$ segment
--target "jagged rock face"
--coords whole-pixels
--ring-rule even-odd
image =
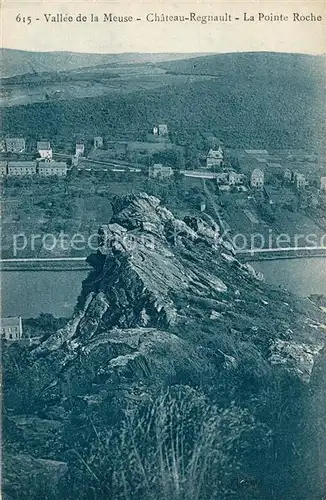
[[[218,226],[211,220],[187,218],[188,224],[175,218],[155,197],[142,194],[119,198],[113,208],[113,216],[110,223],[101,227],[99,231],[99,252],[88,259],[95,269],[84,283],[81,297],[74,316],[65,329],[49,339],[34,351],[34,357],[48,349],[57,348],[66,341],[78,345],[114,328],[143,328],[174,329],[181,338],[188,339],[187,326],[203,321],[219,335],[219,330],[244,342],[248,340],[254,343],[257,356],[261,356],[270,366],[274,365],[295,374],[304,382],[308,382],[315,358],[324,343],[323,325],[324,321],[323,313],[309,301],[299,300],[283,291],[273,289],[264,284],[252,268],[237,261],[229,244],[218,240]],[[234,357],[234,352],[224,353]]]
[[[309,386],[315,363],[325,343],[325,311],[307,299],[300,299],[282,290],[267,286],[251,266],[242,264],[237,260],[229,243],[220,241],[218,225],[209,217],[178,219],[155,198],[144,194],[118,198],[113,206],[113,220],[99,229],[99,251],[88,258],[93,270],[85,281],[74,313],[67,325],[30,352],[25,373],[16,375],[22,387],[29,379],[30,401],[26,403],[30,412],[42,410],[42,418],[66,420],[72,411],[98,416],[104,426],[113,425],[130,400],[137,402],[150,397],[161,388],[175,384],[186,384],[208,392],[216,400],[237,398],[247,404],[254,398],[253,412],[262,413],[261,408],[271,404],[271,414],[275,411],[275,404],[265,397],[269,390],[275,395],[275,387],[284,386],[285,399],[295,387],[295,404]],[[276,394],[281,401],[279,408],[283,408],[282,395]],[[285,405],[293,406],[290,400]]]

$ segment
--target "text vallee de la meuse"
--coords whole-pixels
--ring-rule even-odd
[[[175,15],[151,12],[142,17],[136,17],[129,15],[122,15],[111,13],[104,13],[100,15],[92,13],[88,15],[79,14],[75,16],[68,14],[59,13],[53,14],[50,13],[44,14],[44,18],[47,23],[58,23],[85,22],[131,23],[144,20],[149,23],[172,22],[194,22],[204,24],[219,22],[237,22],[241,21],[246,22],[290,22],[321,22],[323,18],[322,14],[310,13],[304,13],[294,12],[290,15],[281,13],[261,13],[263,12],[253,13],[245,12],[238,16],[226,12],[222,14],[213,14],[203,15],[190,12],[184,15]]]

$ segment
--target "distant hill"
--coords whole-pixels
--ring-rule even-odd
[[[161,88],[155,89],[145,88],[123,93],[123,79],[117,79],[115,93],[98,97],[34,104],[3,109],[3,133],[30,135],[31,130],[36,137],[45,135],[49,137],[78,135],[87,137],[97,133],[104,136],[117,137],[126,133],[138,139],[158,121],[168,123],[175,140],[182,144],[192,143],[200,132],[212,132],[233,146],[295,147],[320,148],[325,146],[325,57],[294,54],[260,53],[214,55],[170,62],[158,62],[156,66],[177,74],[188,75],[174,81],[161,77]],[[212,75],[205,78],[197,75]]]
[[[153,62],[153,63],[177,59],[182,59],[195,56],[192,54],[154,54],[134,53],[112,54],[95,54],[67,52],[35,52],[7,49],[1,49],[1,58],[0,75],[4,78],[27,73],[42,72],[55,71],[64,71],[109,64],[129,64],[145,62]]]
[[[208,75],[220,77],[231,76],[234,84],[237,77],[249,79],[256,77],[262,78],[268,80],[269,78],[276,79],[284,78],[292,80],[297,77],[305,79],[307,78],[320,79],[325,83],[326,61],[326,56],[315,56],[304,54],[261,52],[246,52],[244,53],[234,53],[207,55],[204,57],[197,57],[176,61],[170,61],[160,64],[167,70],[177,74]]]

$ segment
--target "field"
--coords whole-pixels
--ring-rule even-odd
[[[182,75],[173,75],[163,68],[148,63],[148,64],[117,65],[109,68],[85,68],[71,72],[55,73],[50,73],[38,75],[30,74],[2,80],[0,94],[0,107],[17,106],[29,104],[46,102],[99,97],[114,94],[126,94],[141,91],[151,91],[166,86],[180,86],[189,82],[189,77]],[[190,82],[203,81],[212,78],[205,75],[196,75],[190,78]]]
[[[157,196],[164,201],[169,208],[174,210],[181,218],[190,213],[199,213],[199,204],[196,197],[200,194],[203,185],[197,180],[186,179],[182,181],[171,180],[166,182],[150,181],[143,173],[115,173],[99,172],[93,173],[82,172],[66,179],[9,179],[5,182],[2,190],[1,237],[1,258],[85,257],[97,248],[97,232],[100,225],[108,223],[112,215],[111,202],[113,196],[127,194],[131,192],[144,191]]]

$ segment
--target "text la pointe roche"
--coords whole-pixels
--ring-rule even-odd
[[[265,23],[276,22],[321,22],[323,18],[322,14],[310,13],[305,13],[293,12],[292,15],[286,15],[282,13],[265,13],[261,12],[255,13],[244,12],[241,16],[237,17],[227,12],[220,14],[211,14],[203,15],[192,12],[184,15],[177,15],[151,12],[145,15],[143,19],[134,17],[131,15],[122,15],[110,13],[104,13],[100,21],[106,23],[131,23],[144,20],[149,23],[190,22],[205,24],[218,22],[223,23],[237,22],[241,21],[246,22],[261,22]],[[94,14],[88,16],[80,14],[74,16],[69,14],[58,13],[54,14],[48,13],[43,16],[47,23],[71,23],[75,21],[80,22],[99,22],[100,18]]]

